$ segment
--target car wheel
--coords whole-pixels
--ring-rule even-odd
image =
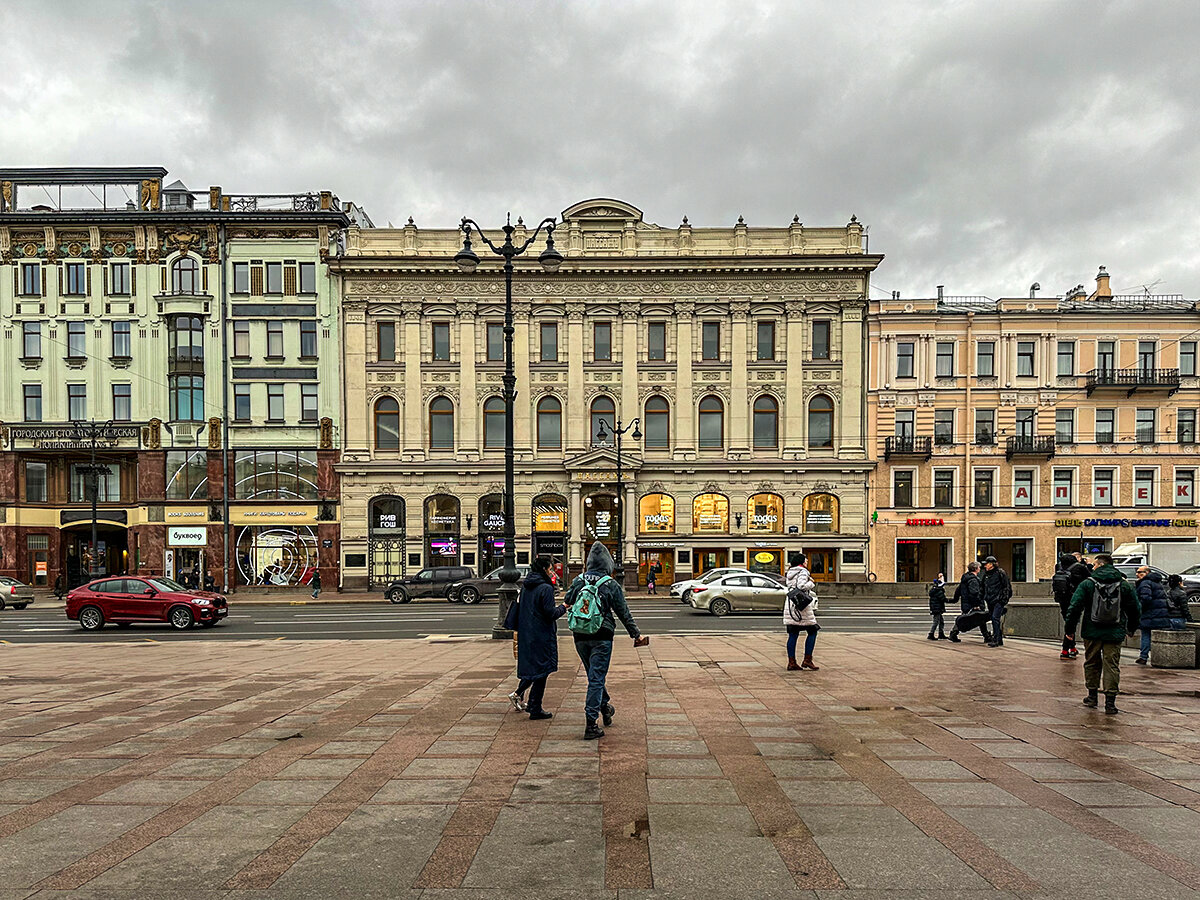
[[[184,606],[176,606],[169,611],[168,620],[170,624],[174,629],[182,631],[191,628],[195,621],[194,616],[190,609]]]
[[[95,631],[101,629],[105,623],[105,618],[103,613],[98,607],[89,605],[84,607],[79,611],[78,618],[79,624],[84,630],[91,631]]]
[[[409,599],[407,594],[402,588],[392,588],[386,593],[386,597],[391,603],[395,604],[406,603]]]
[[[709,611],[713,616],[720,617],[727,615],[731,612],[731,606],[728,600],[719,598],[712,601],[709,607]]]
[[[681,599],[681,603],[686,604],[690,604],[693,591],[689,589],[682,592]]]
[[[26,608],[28,604],[24,603],[20,603],[18,604],[14,604],[14,609],[22,610]]]
[[[471,605],[478,603],[480,600],[480,594],[478,590],[472,587],[465,587],[459,592],[459,597],[464,604]]]
[[[0,611],[4,610],[6,607],[5,602],[1,597],[0,599]]]

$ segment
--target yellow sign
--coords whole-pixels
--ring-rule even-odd
[[[280,506],[264,504],[260,507],[235,506],[230,509],[230,523],[237,525],[273,525],[314,524],[318,522],[318,507],[314,504],[291,506]]]
[[[756,562],[763,564],[768,564],[775,561],[775,554],[766,552],[759,552],[754,557]]]

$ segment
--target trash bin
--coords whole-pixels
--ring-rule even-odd
[[[1162,668],[1197,668],[1197,650],[1196,631],[1186,628],[1181,630],[1168,630],[1156,629],[1152,631],[1150,662],[1152,666]]]

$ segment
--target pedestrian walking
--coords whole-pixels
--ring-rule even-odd
[[[930,587],[928,592],[929,602],[929,610],[932,617],[931,629],[927,637],[930,640],[942,640],[947,638],[944,629],[944,615],[946,608],[945,577],[943,573],[939,573]]]
[[[983,597],[983,585],[980,576],[980,563],[972,560],[968,565],[967,570],[962,576],[952,599],[960,604],[961,615],[956,618],[948,639],[953,642],[961,642],[958,636],[960,633],[979,628],[985,643],[991,643],[991,636],[987,624],[990,619]]]
[[[1140,621],[1140,607],[1135,590],[1113,565],[1111,556],[1098,553],[1095,557],[1096,567],[1089,578],[1080,584],[1073,595],[1065,623],[1066,633],[1074,638],[1081,619],[1085,659],[1084,666],[1085,684],[1088,692],[1082,704],[1092,708],[1098,707],[1098,691],[1102,685],[1105,695],[1105,713],[1117,714],[1116,697],[1119,691],[1121,647],[1126,636],[1134,634]]]
[[[319,569],[314,569],[309,584],[311,591],[311,599],[316,600],[321,592],[321,579]]]
[[[525,578],[517,603],[516,625],[517,641],[517,673],[520,683],[517,690],[509,696],[516,710],[527,709],[531,720],[550,719],[553,715],[542,707],[547,677],[558,669],[557,619],[566,613],[566,605],[556,605],[554,600],[555,588],[552,582],[552,561],[549,556],[540,555],[535,559],[533,568]],[[529,693],[527,704],[524,698],[526,689]]]
[[[989,556],[984,559],[983,596],[985,604],[991,615],[992,639],[987,645],[991,647],[1003,647],[1003,632],[1002,621],[1007,609],[1007,605],[1012,596],[1011,582],[1008,575],[999,565],[995,556]]]
[[[816,585],[806,565],[807,559],[803,553],[795,552],[789,556],[789,567],[785,574],[786,595],[784,604],[783,617],[787,632],[788,670],[810,669],[816,671],[820,668],[813,661],[813,653],[818,632],[820,628],[815,616],[817,605]],[[800,630],[806,631],[803,660],[799,665],[796,661],[796,648]]]
[[[1183,587],[1182,577],[1177,574],[1173,574],[1168,577],[1167,595],[1171,619],[1171,627],[1176,630],[1182,630],[1191,619],[1190,608],[1187,591]]]
[[[1167,592],[1158,574],[1153,572],[1146,566],[1140,566],[1136,571],[1136,591],[1140,607],[1140,620],[1139,624],[1141,633],[1140,652],[1135,662],[1140,665],[1147,665],[1149,660],[1152,629],[1172,629],[1172,625]]]
[[[656,575],[654,565],[649,565],[647,573],[647,588],[649,594],[656,594]]]
[[[584,572],[572,582],[565,599],[570,612],[568,623],[573,633],[577,653],[587,674],[588,682],[585,704],[585,741],[604,737],[604,727],[610,727],[616,712],[606,688],[606,679],[611,659],[617,617],[621,620],[636,647],[646,646],[650,639],[642,636],[628,607],[622,586],[613,578],[614,560],[602,542],[596,540],[588,554]]]
[[[1069,554],[1065,553],[1060,555],[1057,567],[1052,579],[1052,592],[1064,620],[1075,590],[1083,580],[1090,577],[1091,570],[1079,553]],[[1064,635],[1059,659],[1068,660],[1077,658],[1078,652],[1075,641]]]

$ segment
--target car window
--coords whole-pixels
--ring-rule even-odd
[[[706,584],[724,576],[729,571],[725,569],[720,569],[718,570],[713,570],[704,574],[698,579],[700,583]]]
[[[728,576],[722,579],[721,584],[728,586],[744,587],[749,585],[750,579],[746,576]]]
[[[168,577],[157,577],[151,580],[154,585],[158,590],[178,592],[184,592],[188,589]]]
[[[778,583],[766,577],[760,576],[754,576],[750,578],[751,586],[762,588],[777,588],[781,586]]]
[[[6,576],[0,576],[0,584],[9,585],[15,585],[19,583],[13,579]]]
[[[1179,574],[1186,575],[1193,575],[1200,574],[1200,564],[1187,567]]]
[[[434,576],[433,570],[422,570],[416,575],[417,580],[429,581],[433,580]]]
[[[122,593],[141,594],[150,586],[146,583],[139,579],[125,579],[123,582]]]

